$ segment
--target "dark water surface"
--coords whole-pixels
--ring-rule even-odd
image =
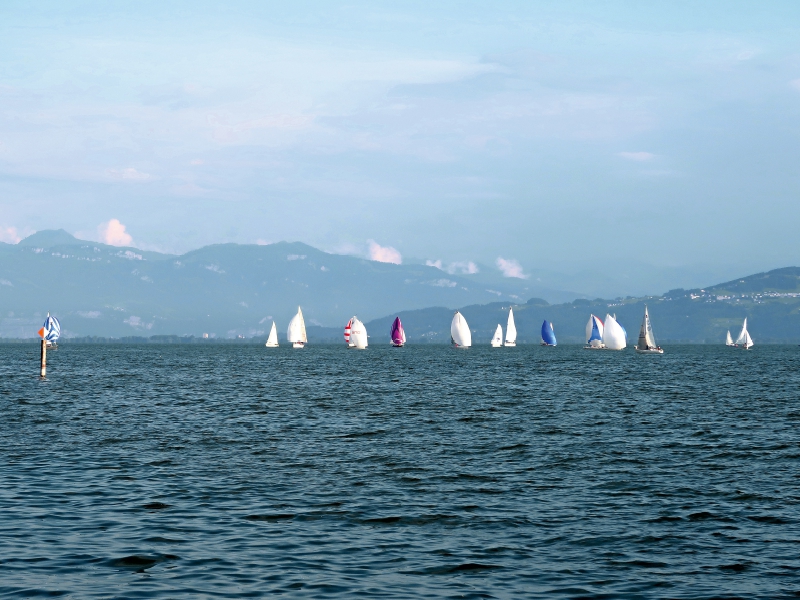
[[[749,352],[721,347],[668,347],[665,356],[585,351],[577,347],[455,350],[445,347],[371,348],[362,352],[336,347],[267,350],[256,346],[64,346],[51,356],[46,381],[36,376],[36,346],[0,346],[0,597],[62,596],[77,598],[321,596],[438,597],[778,598],[800,596],[800,348],[760,346]]]

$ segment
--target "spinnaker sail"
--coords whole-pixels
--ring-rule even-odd
[[[351,333],[351,341],[355,348],[360,349],[365,349],[368,345],[368,338],[366,329],[363,323],[355,316],[352,318]]]
[[[601,348],[604,330],[604,322],[594,315],[592,313],[586,327],[586,335],[587,345],[592,348]]]
[[[605,319],[602,337],[602,343],[605,348],[613,350],[621,350],[625,348],[627,344],[626,334],[624,329],[622,327],[611,314],[607,314]]]
[[[351,341],[352,319],[350,319],[347,323],[344,330],[344,340],[348,348],[355,346]]]
[[[392,346],[397,347],[402,347],[406,342],[406,337],[400,318],[396,317],[394,321],[390,332],[391,342]]]
[[[554,333],[553,324],[544,319],[542,326],[541,331],[542,344],[548,346],[556,346],[557,344],[556,337]]]
[[[56,342],[60,338],[61,328],[60,323],[56,317],[51,316],[49,311],[42,327],[38,333],[42,338],[51,344]]]
[[[467,348],[471,346],[471,333],[466,320],[460,312],[456,311],[451,324],[451,341],[454,346],[458,348]]]

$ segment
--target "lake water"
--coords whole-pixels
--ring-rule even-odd
[[[749,352],[722,347],[668,346],[664,356],[585,351],[578,347],[454,350],[444,346],[372,347],[362,352],[332,346],[271,350],[254,346],[65,345],[49,356],[47,380],[37,376],[38,346],[0,345],[0,597],[51,596],[82,598],[341,596],[479,598],[557,597],[652,598],[797,597],[800,587],[800,347],[758,346]]]

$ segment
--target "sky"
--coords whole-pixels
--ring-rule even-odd
[[[558,282],[577,288],[583,279],[630,280],[629,290],[660,293],[674,287],[709,284],[767,269],[800,264],[800,3],[794,2],[562,2],[194,2],[5,2],[0,5],[0,240],[12,243],[37,230],[61,228],[86,239],[180,253],[212,243],[302,241],[322,249],[392,262],[427,262],[452,270],[489,269],[516,279],[570,273]]]

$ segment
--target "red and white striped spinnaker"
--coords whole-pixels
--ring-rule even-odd
[[[344,330],[344,338],[345,342],[349,347],[351,344],[351,337],[352,319],[350,319],[347,323]]]

